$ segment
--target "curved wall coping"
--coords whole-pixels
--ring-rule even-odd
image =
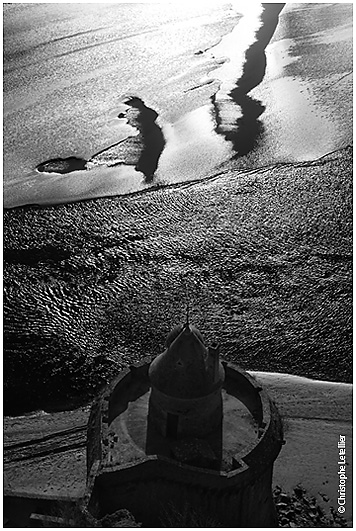
[[[197,467],[181,463],[173,459],[159,455],[149,455],[130,463],[118,465],[112,465],[104,463],[108,436],[111,422],[126,409],[130,400],[134,399],[140,387],[149,389],[148,369],[153,357],[144,359],[142,362],[120,372],[119,376],[108,386],[101,396],[100,401],[100,421],[101,427],[100,431],[101,437],[100,443],[101,451],[100,467],[96,471],[97,476],[109,475],[120,472],[121,475],[126,476],[128,481],[134,480],[137,474],[144,477],[146,469],[151,478],[161,471],[164,475],[171,469],[175,469],[175,476],[179,470],[183,477],[188,473],[190,483],[196,475],[197,481],[201,482],[202,475],[212,479],[214,484],[220,477],[226,485],[226,480],[242,480],[241,475],[249,470],[252,474],[256,472],[260,474],[263,469],[271,465],[277,457],[283,443],[282,425],[277,409],[267,394],[253,377],[235,365],[222,361],[226,375],[223,387],[228,393],[240,400],[247,407],[259,426],[258,438],[235,455],[232,459],[233,470],[226,472]],[[122,399],[116,412],[115,404],[121,395]],[[156,471],[151,470],[153,464]],[[126,397],[122,396],[126,390]],[[143,392],[136,397],[142,396]]]

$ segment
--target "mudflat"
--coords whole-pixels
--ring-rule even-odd
[[[106,198],[52,207],[26,207],[4,212],[4,335],[5,412],[10,413],[78,400],[84,403],[120,369],[145,356],[160,353],[169,330],[185,318],[186,298],[184,285],[188,282],[191,319],[209,341],[219,341],[223,356],[247,369],[284,372],[328,380],[349,382],[351,378],[351,299],[352,295],[351,238],[351,149],[345,149],[311,163],[277,165],[260,171],[242,172],[227,171],[201,182],[182,184],[124,197]]]

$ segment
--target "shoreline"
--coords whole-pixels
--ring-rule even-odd
[[[143,5],[133,9],[139,14],[133,20],[138,28],[133,34],[127,23],[131,16],[132,6],[114,6],[126,23],[116,29],[122,42],[120,47],[107,47],[114,41],[94,38],[97,31],[104,36],[112,31],[112,22],[109,8],[99,11],[105,23],[95,30],[97,23],[87,11],[83,13],[79,24],[94,28],[88,32],[93,40],[93,52],[76,48],[77,34],[72,35],[65,31],[65,35],[54,40],[64,41],[63,45],[73,57],[58,55],[58,61],[52,41],[41,43],[47,62],[52,56],[64,74],[63,84],[53,83],[52,75],[45,86],[44,102],[36,101],[43,88],[43,78],[35,71],[31,73],[31,63],[27,65],[26,59],[29,54],[24,54],[26,77],[35,80],[36,95],[33,88],[28,95],[29,81],[20,88],[20,99],[16,92],[7,91],[6,98],[8,112],[5,174],[10,178],[12,165],[17,172],[17,178],[5,187],[9,208],[26,204],[46,203],[51,194],[57,194],[59,199],[53,202],[58,204],[74,198],[79,189],[79,201],[85,196],[91,198],[117,195],[122,187],[128,191],[142,188],[142,175],[125,167],[118,177],[118,169],[113,173],[109,168],[88,172],[81,176],[79,172],[58,179],[47,174],[44,180],[34,170],[45,161],[75,157],[86,160],[122,141],[127,141],[133,134],[132,128],[120,118],[126,95],[138,96],[160,114],[164,116],[164,123],[175,122],[175,113],[183,115],[207,101],[212,88],[190,91],[191,85],[218,62],[207,54],[200,54],[201,47],[208,51],[235,27],[242,16],[230,6],[208,6],[203,9],[198,6],[178,7],[173,17],[168,8],[148,7]],[[148,40],[153,30],[153,40],[160,51],[156,58],[147,57],[144,65],[140,61],[132,62],[132,47],[150,47]],[[178,52],[169,55],[165,30],[172,40],[193,27],[197,29],[197,37],[188,39],[186,44],[179,43]],[[23,46],[30,45],[34,36],[26,32],[33,22],[30,13],[27,20],[13,18],[24,32]],[[27,108],[27,99],[34,101],[37,114],[46,116],[45,138],[38,126],[39,118]],[[17,48],[16,36],[11,35],[12,14],[8,14],[7,46]],[[22,146],[31,146],[29,150],[17,150],[13,122],[19,122],[16,129],[21,131]],[[96,46],[102,46],[108,58],[98,69],[95,59],[97,52]],[[49,15],[45,21],[52,33],[61,35],[64,29],[61,24],[51,25]],[[69,9],[68,18],[74,25],[79,21],[74,17],[82,9],[76,6]],[[118,65],[128,64],[130,72],[126,72],[122,81]],[[79,71],[74,83],[70,66],[74,60]],[[78,103],[76,93],[77,86],[85,95],[85,99]],[[95,65],[92,76],[87,74],[87,64],[94,61]],[[22,115],[30,113],[30,119],[24,128]],[[15,74],[8,72],[6,80],[9,87]],[[34,13],[43,17],[43,7],[37,7]],[[172,77],[166,89],[160,89]],[[132,159],[135,153],[128,153],[128,160]],[[114,82],[112,71],[118,71]],[[48,106],[48,95],[54,100]],[[28,139],[27,128],[33,133]],[[55,132],[65,131],[64,137]],[[68,93],[74,90],[74,94],[68,98]],[[70,47],[74,37],[74,50]],[[44,80],[48,76],[44,67]],[[103,88],[103,78],[108,81]],[[97,85],[103,89],[98,94]],[[57,18],[62,22],[61,12]],[[114,56],[112,48],[118,51]],[[35,138],[37,145],[32,147]]]
[[[180,189],[201,184],[218,179],[223,175],[231,172],[242,177],[255,173],[278,169],[284,167],[297,168],[303,166],[314,165],[342,152],[346,152],[353,149],[353,144],[348,144],[329,152],[328,152],[314,159],[309,159],[297,161],[288,161],[271,163],[255,168],[239,168],[235,166],[235,162],[233,157],[216,168],[205,177],[165,184],[161,183],[152,184],[142,189],[109,195],[95,196],[55,202],[52,201],[39,203],[32,203],[16,204],[13,206],[3,206],[5,211],[11,211],[21,209],[36,208],[40,209],[45,208],[58,207],[64,205],[68,205],[91,202],[103,199],[110,199],[114,200],[122,197],[126,198],[134,197],[156,192],[162,190]],[[127,164],[123,166],[129,171],[132,166]],[[139,172],[135,172],[136,177],[140,176]],[[93,169],[88,170],[82,170],[91,172]],[[144,182],[144,178],[142,174],[142,182]],[[70,174],[76,173],[75,171]]]

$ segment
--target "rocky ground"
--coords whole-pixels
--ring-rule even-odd
[[[288,495],[278,486],[274,490],[274,498],[278,516],[279,527],[348,527],[346,520],[339,515],[335,510],[331,509],[328,515],[317,502],[316,498],[309,495],[305,489],[301,486],[297,486],[293,489],[293,493]]]
[[[167,332],[186,317],[185,283],[188,287],[191,321],[200,329],[208,342],[217,341],[222,345],[223,356],[247,369],[284,372],[346,382],[351,380],[351,310],[352,290],[351,243],[352,221],[351,215],[352,149],[348,148],[311,163],[286,164],[251,172],[226,171],[199,182],[160,188],[135,195],[100,199],[51,207],[26,207],[4,211],[4,337],[5,413],[10,414],[36,409],[61,409],[84,403],[121,368],[146,356],[157,354],[162,350]]]

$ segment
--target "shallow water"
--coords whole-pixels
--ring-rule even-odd
[[[129,130],[118,117],[124,96],[131,94],[141,97],[146,104],[158,112],[162,120],[168,123],[196,107],[201,98],[200,92],[189,90],[200,75],[204,74],[217,63],[205,54],[194,54],[217,43],[224,33],[233,28],[239,15],[226,5],[216,6],[209,4],[203,6],[148,4],[65,4],[31,4],[13,5],[5,8],[4,34],[4,154],[5,206],[12,206],[32,202],[67,201],[72,187],[85,197],[85,183],[89,178],[88,196],[112,194],[111,184],[105,193],[106,172],[95,176],[96,186],[91,183],[94,179],[86,175],[76,174],[62,177],[62,186],[51,174],[45,179],[34,170],[38,164],[53,158],[75,156],[88,159],[94,154],[127,137]],[[121,175],[118,175],[115,193],[120,190]],[[142,174],[138,173],[137,178],[142,181]],[[52,190],[52,177],[56,184]]]
[[[262,5],[235,2],[231,5],[179,6],[169,9],[160,4],[67,4],[65,12],[60,4],[34,4],[5,7],[4,114],[4,153],[5,207],[12,207],[30,203],[51,204],[96,197],[124,194],[154,186],[199,179],[218,171],[221,167],[254,168],[277,162],[312,160],[352,142],[351,108],[352,32],[350,4],[287,4],[280,14],[277,29],[264,54],[263,48],[270,38],[269,29],[275,27],[271,17],[261,26]],[[34,169],[40,163],[53,158],[76,156],[89,160],[97,153],[135,133],[125,119],[118,119],[126,93],[141,97],[147,106],[158,113],[157,124],[163,132],[165,143],[155,175],[149,179],[132,164],[129,149],[125,151],[129,165],[106,166],[105,160],[89,171],[72,172],[66,175],[39,173]],[[244,93],[230,97],[240,78],[244,80]],[[261,27],[266,29],[265,34],[256,34]],[[251,63],[251,71],[243,68]]]

